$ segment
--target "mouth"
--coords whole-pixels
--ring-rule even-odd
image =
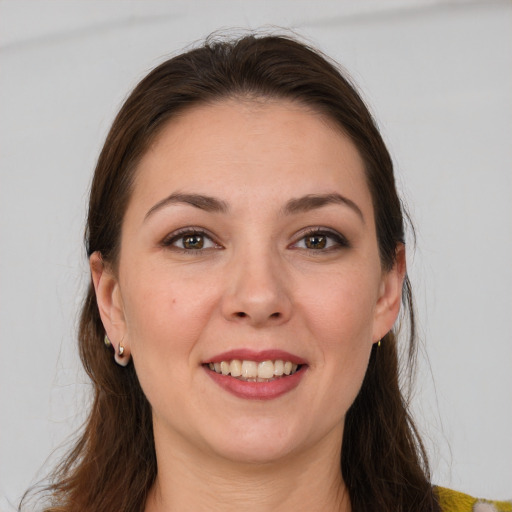
[[[305,360],[283,351],[272,350],[260,352],[255,352],[247,350],[236,350],[215,356],[202,364],[209,377],[222,388],[241,399],[267,400],[276,398],[291,391],[298,386],[306,372],[308,365]]]
[[[248,360],[233,359],[231,360],[223,360],[215,363],[211,362],[207,364],[209,369],[220,375],[229,376],[241,381],[248,382],[271,382],[278,379],[292,375],[301,369],[304,365],[300,365],[291,361],[282,359],[258,361]]]

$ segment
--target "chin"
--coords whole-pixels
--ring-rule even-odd
[[[224,434],[211,441],[211,445],[218,454],[229,461],[250,464],[265,464],[279,461],[304,448],[307,437],[294,429],[290,425],[286,426],[282,420],[277,420],[252,421],[249,425],[244,422],[222,429]]]
[[[272,464],[284,460],[293,453],[293,451],[284,446],[269,446],[268,443],[253,443],[253,444],[241,446],[237,444],[231,446],[219,454],[225,459],[232,463],[258,465],[263,464]]]

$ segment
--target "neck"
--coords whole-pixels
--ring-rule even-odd
[[[276,511],[328,511],[350,512],[350,499],[341,475],[340,462],[341,439],[334,450],[332,442],[326,441],[299,455],[290,455],[281,460],[264,463],[237,462],[200,453],[191,454],[174,446],[172,452],[165,450],[157,443],[158,474],[147,501],[145,512],[171,512],[185,510],[202,510],[231,512],[243,510],[249,512],[267,510]]]

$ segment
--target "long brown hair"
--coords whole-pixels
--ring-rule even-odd
[[[371,115],[356,90],[333,63],[319,52],[289,37],[248,35],[236,40],[208,39],[202,46],[168,60],[149,73],[137,86],[125,102],[115,120],[99,157],[92,184],[85,240],[88,256],[97,251],[115,269],[119,249],[121,228],[138,162],[161,128],[179,113],[192,106],[234,97],[282,98],[298,102],[324,114],[352,139],[364,160],[367,182],[372,195],[380,256],[384,270],[394,265],[397,245],[404,242],[404,212],[396,191],[392,161]],[[79,333],[79,350],[85,368],[93,383],[93,404],[83,431],[72,451],[56,470],[53,482],[48,488],[51,503],[47,511],[111,511],[142,512],[157,471],[150,405],[141,390],[133,364],[123,368],[114,363],[111,350],[102,343],[105,332],[99,316],[94,290],[90,284],[82,309]],[[370,510],[432,512],[438,509],[430,483],[426,453],[408,411],[407,401],[400,388],[396,336],[391,331],[383,339],[380,347],[373,347],[367,372],[360,393],[346,415],[341,461],[341,472],[348,488],[354,512]],[[410,283],[406,277],[403,293],[403,307],[409,316],[408,366],[414,363],[416,344]]]

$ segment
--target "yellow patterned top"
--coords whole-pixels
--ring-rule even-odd
[[[512,512],[512,501],[492,501],[474,498],[466,494],[440,487],[436,487],[436,492],[439,498],[441,508],[443,512]]]

